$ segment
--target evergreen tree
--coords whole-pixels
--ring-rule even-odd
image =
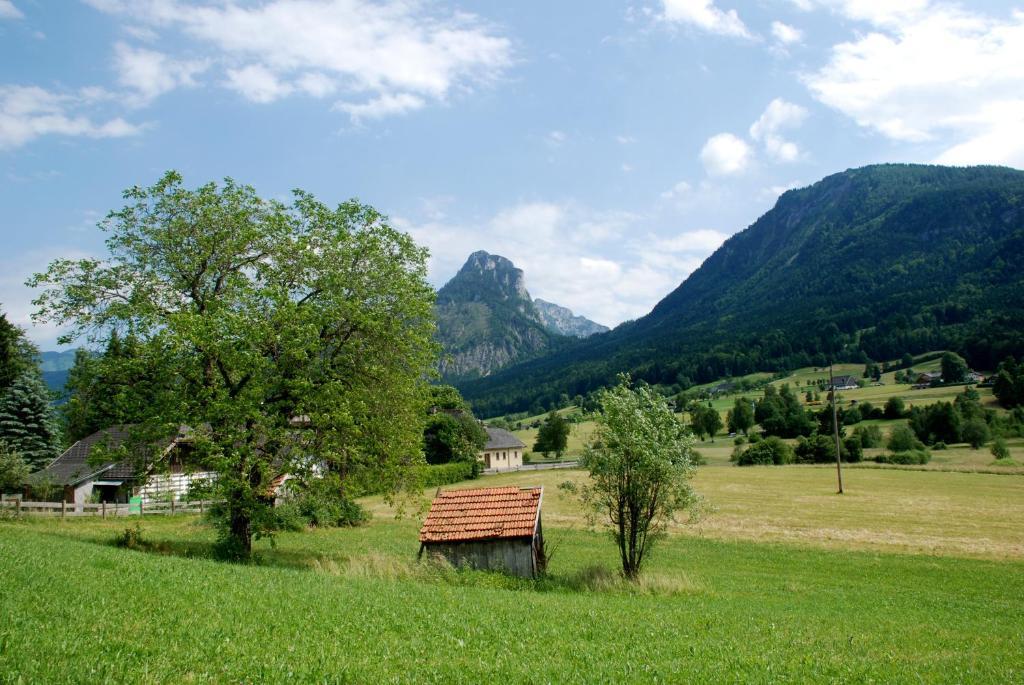
[[[1024,404],[1024,363],[1018,364],[1012,356],[1000,363],[993,384],[993,392],[1003,407],[1010,408]]]
[[[38,354],[36,349],[27,339],[22,330],[8,321],[5,314],[0,311],[0,393],[11,386],[19,376],[25,372],[35,368],[35,360]]]
[[[553,409],[541,426],[533,450],[542,453],[546,457],[548,453],[553,452],[560,458],[566,449],[570,427],[568,422]]]
[[[59,427],[50,404],[48,391],[37,372],[29,371],[21,374],[0,398],[0,439],[6,442],[9,448],[19,453],[33,471],[42,468],[59,454],[61,445]]]

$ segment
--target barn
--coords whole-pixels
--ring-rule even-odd
[[[546,565],[541,522],[542,487],[509,487],[438,490],[420,532],[420,556],[425,552],[442,556],[455,566],[500,571],[523,577],[533,578],[544,571]]]

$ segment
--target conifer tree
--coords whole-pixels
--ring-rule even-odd
[[[49,392],[37,372],[27,371],[19,376],[0,398],[0,439],[7,443],[10,449],[19,453],[32,470],[39,470],[59,454],[61,445],[59,427],[49,400]]]

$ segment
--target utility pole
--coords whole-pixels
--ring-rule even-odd
[[[837,393],[833,377],[833,368],[830,360],[829,371],[829,381],[832,397],[833,430],[836,449],[836,461],[838,484],[838,494],[844,494],[842,475],[841,458],[841,448],[839,436],[837,414]]]

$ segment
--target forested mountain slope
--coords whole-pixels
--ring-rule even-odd
[[[623,370],[649,382],[681,387],[731,375],[824,363],[829,358],[846,361],[879,360],[934,349],[955,349],[977,368],[991,368],[1007,353],[1024,353],[1024,172],[1000,167],[957,168],[915,165],[877,165],[834,174],[809,187],[784,193],[769,212],[726,242],[645,317],[480,380],[463,383],[462,390],[480,413],[493,414],[549,403],[562,394],[584,394],[612,381]]]

